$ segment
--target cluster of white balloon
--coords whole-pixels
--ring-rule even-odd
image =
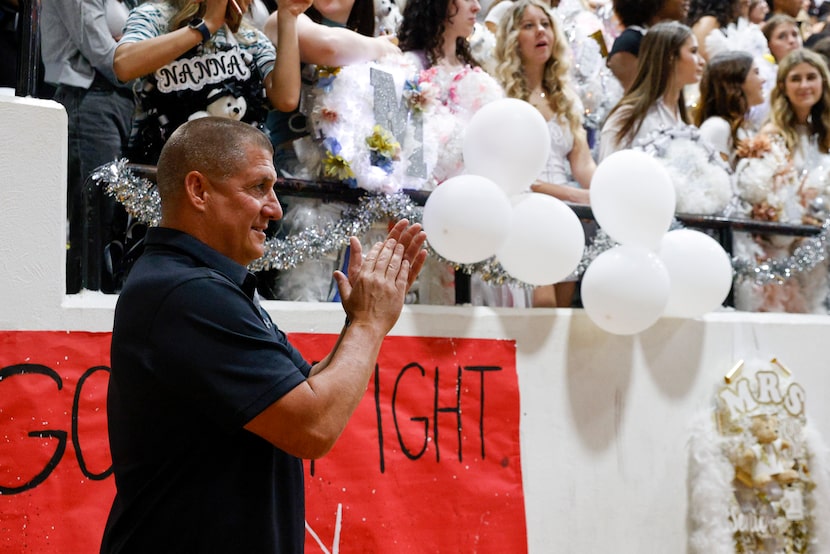
[[[466,131],[463,150],[466,173],[446,180],[432,192],[424,207],[423,224],[430,246],[442,257],[460,264],[473,264],[494,257],[509,275],[535,287],[559,282],[573,272],[583,257],[585,237],[582,226],[574,211],[558,199],[529,191],[529,186],[545,166],[549,152],[550,136],[544,117],[528,103],[514,99],[501,99],[485,105],[472,117]],[[596,221],[618,245],[597,256],[585,270],[581,290],[584,309],[591,320],[602,329],[615,334],[635,334],[653,325],[660,317],[696,317],[717,308],[728,295],[732,282],[731,260],[718,242],[702,232],[684,229],[669,232],[675,209],[675,190],[666,168],[657,160],[642,151],[624,150],[607,157],[597,168],[591,183],[590,199]]]
[[[546,122],[539,112],[528,103],[515,99],[500,99],[487,104],[476,112],[467,126],[463,148],[465,173],[446,180],[431,193],[424,207],[423,224],[430,246],[445,259],[461,264],[471,264],[495,257],[507,273],[519,281],[538,286],[558,282],[573,272],[582,258],[584,247],[584,232],[576,214],[560,200],[544,194],[529,192],[529,185],[534,181],[546,164],[549,151],[550,137]]]
[[[581,288],[583,306],[590,319],[599,327],[611,333],[625,335],[639,333],[652,325],[661,317],[697,317],[715,309],[726,299],[732,284],[732,266],[728,255],[717,241],[702,232],[686,229],[669,231],[675,210],[675,191],[669,174],[661,163],[644,152],[632,150],[623,150],[608,156],[597,168],[590,187],[590,198],[594,217],[600,226],[618,245],[597,256],[585,270]]]

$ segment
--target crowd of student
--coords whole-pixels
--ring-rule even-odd
[[[77,259],[72,256],[83,225],[79,194],[92,169],[123,154],[132,162],[154,164],[167,136],[184,121],[206,115],[221,115],[252,123],[268,134],[275,148],[275,166],[286,175],[303,174],[296,147],[309,132],[309,90],[321,67],[339,67],[402,56],[421,69],[437,71],[451,79],[471,68],[485,68],[507,96],[530,102],[547,121],[551,139],[549,160],[532,189],[574,203],[589,203],[588,189],[597,163],[619,149],[636,147],[671,129],[697,128],[704,141],[726,161],[735,193],[735,216],[790,223],[822,224],[824,216],[825,157],[830,149],[830,80],[823,52],[830,51],[830,31],[823,28],[824,9],[794,0],[762,1],[658,0],[614,0],[612,4],[592,4],[587,0],[497,0],[483,12],[478,0],[413,0],[400,7],[384,0],[324,0],[279,2],[260,0],[70,0],[43,4],[41,36],[46,81],[57,86],[55,98],[67,108],[70,123],[68,292],[79,290]],[[747,284],[735,297],[740,309],[826,313],[827,268],[822,264],[807,275],[798,275],[782,286]],[[589,123],[591,94],[579,89],[585,58],[574,58],[588,35],[614,85],[603,88],[610,109],[600,122]],[[738,239],[737,250],[758,260],[791,256],[799,239],[750,236]],[[557,305],[549,287],[513,304]],[[113,237],[124,230],[117,213],[103,218]],[[566,305],[574,287],[566,286],[557,303]],[[761,162],[772,168],[766,177],[757,167]]]

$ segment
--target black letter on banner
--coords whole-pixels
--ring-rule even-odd
[[[497,366],[468,366],[464,367],[464,371],[471,371],[480,373],[480,412],[479,431],[481,443],[481,456],[483,460],[485,457],[484,426],[485,387],[484,378],[485,372],[492,371],[501,371],[503,367]]]
[[[379,367],[377,363],[375,366],[374,379],[374,398],[377,422],[380,464],[379,463],[381,473],[385,473],[385,460],[383,446],[383,434],[382,415],[380,405],[380,386]]]
[[[78,413],[80,397],[83,385],[88,377],[98,371],[105,371],[110,374],[110,368],[106,366],[97,366],[87,370],[80,378],[75,392],[72,410],[72,441],[76,454],[80,469],[85,476],[92,480],[104,480],[113,472],[112,465],[101,473],[91,473],[88,469],[84,460],[78,436]]]
[[[440,461],[439,433],[438,416],[438,412],[447,412],[456,414],[458,450],[458,460],[462,462],[462,427],[460,403],[461,385],[461,368],[459,365],[457,369],[456,388],[456,402],[455,406],[438,408],[439,381],[439,370],[436,366],[434,388],[434,422],[433,420],[436,454],[436,461]]]
[[[58,464],[65,451],[67,439],[67,431],[59,430],[30,431],[27,436],[42,438],[58,438],[58,444],[53,455],[41,472],[36,475],[28,482],[16,487],[7,487],[0,485],[0,494],[17,494],[34,488],[45,481]],[[34,374],[46,375],[56,382],[58,391],[62,389],[62,382],[60,376],[51,368],[37,364],[17,364],[0,369],[0,382],[7,378],[15,375]]]
[[[427,448],[429,423],[428,418],[422,417],[413,417],[409,419],[412,421],[423,421],[424,425],[424,437],[423,446],[419,453],[413,454],[408,450],[404,444],[397,418],[396,404],[398,389],[401,379],[406,372],[412,368],[416,368],[420,371],[421,377],[425,376],[425,372],[422,366],[416,363],[411,363],[403,368],[397,377],[393,393],[392,402],[393,421],[394,421],[399,443],[405,455],[411,460],[415,460],[421,457]]]

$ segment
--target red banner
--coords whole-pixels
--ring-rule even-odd
[[[114,491],[106,431],[106,391],[109,373],[109,334],[42,332],[0,332],[0,551],[11,553],[71,552],[86,553],[96,552]]]
[[[514,341],[402,337],[388,337],[381,351],[377,368],[364,399],[335,448],[324,459],[306,463],[307,519],[306,553],[425,552],[526,552],[527,546],[519,444],[519,403]],[[96,553],[114,491],[106,433],[106,390],[109,373],[109,333],[0,332],[0,552],[27,553],[53,552]],[[337,338],[329,335],[291,334],[291,339],[309,360],[322,359]]]

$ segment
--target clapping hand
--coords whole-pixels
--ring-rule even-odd
[[[408,220],[404,219],[398,221],[388,234],[387,240],[393,239],[404,246],[404,259],[409,260],[410,266],[407,290],[410,288],[416,279],[423,265],[427,255],[426,251],[422,248],[426,238],[426,234],[419,223],[409,225]]]
[[[384,333],[389,331],[397,320],[403,305],[405,295],[417,277],[426,259],[426,252],[422,247],[426,238],[420,224],[409,225],[408,220],[399,220],[390,231],[385,241],[376,243],[363,258],[359,240],[355,237],[350,237],[351,255],[348,270],[348,277],[339,271],[334,272],[344,309],[352,323],[366,323],[382,325]]]

